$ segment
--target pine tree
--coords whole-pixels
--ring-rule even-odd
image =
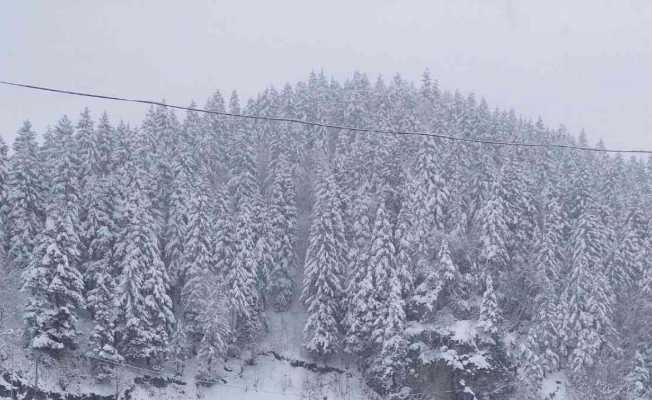
[[[267,204],[260,201],[253,210],[254,216],[252,220],[254,229],[253,230],[255,240],[254,261],[256,266],[255,273],[255,279],[257,287],[259,306],[261,310],[266,309],[269,302],[269,289],[272,272],[274,268],[274,264],[273,249],[276,238],[272,236],[272,229],[270,221],[270,212]]]
[[[502,198],[497,194],[498,183],[495,183],[490,197],[480,211],[480,253],[479,257],[482,264],[490,273],[497,274],[505,272],[507,266],[508,258],[505,240],[508,235],[507,227],[505,222],[504,205]]]
[[[76,311],[83,306],[83,281],[79,269],[81,244],[77,230],[79,225],[78,210],[79,197],[74,165],[72,141],[72,127],[68,119],[64,117],[56,127],[52,151],[55,156],[49,166],[52,179],[48,197],[46,229],[36,237],[37,246],[31,260],[23,274],[24,287],[29,290],[30,295],[25,317],[32,348],[36,349],[57,351],[76,347]]]
[[[442,232],[444,231],[448,222],[449,212],[450,193],[448,180],[444,175],[446,171],[438,161],[438,151],[433,140],[426,140],[416,158],[412,173],[415,207],[415,223],[416,233],[421,242],[429,237],[432,231],[436,230]]]
[[[634,356],[633,364],[633,368],[627,379],[627,384],[626,395],[628,400],[642,400],[649,399],[652,384],[650,372],[647,365],[640,352],[637,351]]]
[[[7,202],[7,231],[9,243],[9,255],[17,268],[25,268],[30,261],[31,255],[34,249],[36,237],[42,230],[44,215],[43,191],[41,184],[41,170],[39,164],[39,153],[35,135],[30,124],[27,120],[18,132],[13,147],[14,153],[11,159],[9,167]]]
[[[71,237],[70,221],[53,207],[47,220],[45,230],[39,236],[32,260],[23,273],[24,289],[30,294],[24,317],[27,325],[27,334],[30,339],[30,348],[57,353],[67,349],[73,349],[77,347],[76,311],[83,306],[83,283],[81,275],[71,260],[78,256],[72,243],[77,239]]]
[[[349,292],[351,297],[349,303],[350,324],[346,338],[347,350],[352,353],[364,354],[382,344],[385,313],[385,299],[389,289],[388,285],[390,276],[395,269],[395,251],[389,218],[385,209],[385,205],[381,202],[376,213],[370,249],[363,259],[359,273],[358,280]]]
[[[230,156],[235,149],[232,137],[236,131],[229,129],[229,122],[224,117],[214,114],[204,114],[202,121],[195,121],[194,126],[201,125],[196,133],[197,137],[197,153],[201,158],[201,163],[204,171],[213,185],[218,183],[219,176],[230,163]],[[221,92],[217,91],[207,100],[205,108],[211,111],[222,112],[226,112],[224,99]],[[193,114],[188,114],[189,120]]]
[[[575,371],[592,366],[599,351],[605,348],[614,350],[612,338],[615,332],[613,325],[613,310],[614,296],[608,280],[605,275],[603,265],[604,245],[597,219],[589,198],[585,203],[587,205],[577,219],[573,229],[571,246],[573,250],[570,262],[571,271],[563,294],[564,320],[562,341],[566,347],[570,365]]]
[[[635,285],[636,280],[640,279],[645,269],[645,245],[647,234],[647,229],[645,221],[641,211],[636,207],[630,211],[621,230],[622,232],[614,250],[613,255],[607,265],[610,284],[620,298],[625,298],[627,294]]]
[[[340,345],[340,327],[342,316],[341,302],[344,298],[343,285],[343,277],[346,260],[346,248],[343,224],[333,174],[326,160],[321,158],[316,191],[316,203],[314,207],[306,260],[302,299],[308,310],[308,319],[304,328],[304,345],[308,351],[322,357],[332,355]]]
[[[114,218],[116,212],[114,202],[118,199],[112,177],[96,178],[87,187],[86,205],[88,206],[85,220],[80,222],[81,230],[80,239],[85,238],[85,255],[82,259],[82,268],[84,272],[88,290],[86,305],[91,314],[95,316],[95,308],[104,306],[100,304],[106,300],[103,294],[96,295],[92,293],[96,288],[102,290],[100,281],[105,281],[110,277],[114,276],[115,268],[113,257],[113,250],[118,232],[117,222]]]
[[[347,218],[352,222],[350,230],[350,251],[349,258],[351,261],[349,268],[350,273],[355,276],[360,266],[365,262],[365,258],[368,254],[371,238],[372,231],[370,210],[372,201],[369,185],[366,180],[357,188],[350,188],[355,194],[348,199],[349,206]]]
[[[9,182],[8,170],[9,166],[8,148],[3,139],[0,136],[0,249],[2,250],[2,254],[5,255],[9,248],[8,216],[7,215],[9,208],[8,200]]]
[[[211,263],[213,259],[211,237],[211,221],[207,213],[208,209],[208,197],[204,187],[200,186],[199,191],[194,196],[191,202],[187,235],[184,247],[184,256],[183,263],[188,272],[182,292],[182,304],[184,313],[186,329],[192,341],[196,343],[201,339],[203,331],[201,324],[201,312],[206,293],[205,286],[208,274],[214,274]]]
[[[192,196],[207,196],[208,188],[205,184],[193,189],[201,193],[193,193],[190,176],[186,166],[187,160],[175,160],[172,166],[172,175],[166,199],[164,229],[162,235],[164,246],[162,250],[162,257],[170,279],[170,285],[173,290],[173,299],[175,304],[179,304],[182,289],[188,278],[188,271],[189,265],[183,262],[186,251],[184,247],[189,237],[188,229],[190,229],[190,204],[193,200]],[[207,201],[204,205],[208,206]]]
[[[435,261],[432,265],[426,268],[424,279],[420,283],[415,289],[411,301],[419,310],[422,319],[426,319],[434,313],[440,305],[446,304],[455,309],[461,293],[460,282],[460,273],[456,264],[453,262],[448,243],[448,241],[445,237],[442,242]]]
[[[204,303],[201,315],[201,325],[204,331],[198,349],[198,357],[200,361],[199,373],[198,378],[208,380],[214,379],[217,373],[219,364],[219,360],[223,358],[226,352],[230,336],[228,316],[225,312],[226,308],[226,301],[224,297],[224,288],[218,282],[214,275],[211,275],[206,279]]]
[[[253,218],[246,207],[238,216],[235,229],[235,248],[233,264],[227,272],[226,280],[227,284],[228,308],[230,312],[230,325],[236,339],[242,343],[248,343],[256,339],[261,325],[259,311],[259,296],[256,278],[257,265],[256,265],[254,236],[251,227]]]
[[[501,316],[493,284],[493,280],[490,275],[487,275],[485,281],[485,286],[480,307],[479,327],[483,333],[483,340],[492,345],[497,344],[498,334],[502,317]]]
[[[235,250],[235,224],[233,216],[227,207],[229,202],[227,198],[228,195],[221,187],[215,194],[212,200],[213,206],[217,220],[215,223],[215,229],[212,230],[213,234],[212,239],[213,246],[212,250],[213,258],[212,265],[214,273],[224,279],[232,269],[234,264]]]
[[[536,227],[536,212],[532,190],[533,184],[528,174],[529,169],[527,164],[519,160],[519,154],[510,154],[502,170],[502,176],[499,182],[498,190],[503,202],[505,224],[509,234],[504,238],[508,256],[512,263],[521,262],[529,257],[533,240],[533,233]]]
[[[404,199],[400,210],[397,217],[396,229],[394,233],[396,253],[396,264],[399,281],[402,287],[401,292],[402,299],[406,302],[412,296],[414,288],[414,266],[413,253],[414,247],[412,242],[413,238],[412,225],[413,220],[412,211],[412,206],[408,199]]]
[[[278,311],[284,311],[288,309],[294,293],[295,287],[292,275],[296,267],[296,257],[294,247],[294,243],[296,232],[296,195],[289,165],[284,154],[281,153],[276,164],[275,175],[271,190],[271,231],[270,236],[274,241],[272,245],[273,259],[273,266],[269,281],[269,295],[272,306]]]
[[[393,394],[398,393],[406,383],[408,362],[408,342],[405,336],[405,331],[406,317],[404,308],[405,304],[402,298],[401,290],[402,286],[398,275],[394,269],[388,278],[388,285],[389,293],[384,305],[385,309],[383,325],[382,346],[377,358],[371,367],[372,374],[376,372],[378,381],[381,382],[382,393]]]
[[[143,172],[134,165],[132,170],[137,171],[128,187],[128,195],[119,206],[121,228],[115,248],[116,261],[121,272],[117,292],[117,299],[120,311],[119,328],[121,340],[119,353],[130,359],[135,360],[160,361],[166,350],[169,334],[175,322],[171,309],[172,305],[167,292],[167,280],[165,268],[161,260],[154,225],[154,219],[149,211],[150,204],[141,181]]]
[[[97,174],[98,169],[102,166],[100,162],[101,158],[97,146],[98,144],[95,135],[94,123],[90,115],[89,109],[85,108],[82,113],[76,128],[76,134],[75,138],[77,150],[77,154],[79,154],[79,178],[81,182],[81,186],[85,187],[87,179],[92,179],[91,177]]]
[[[114,299],[116,287],[115,281],[111,275],[108,263],[102,263],[94,267],[94,287],[88,294],[86,302],[93,305],[93,317],[95,324],[89,340],[91,348],[89,354],[92,358],[96,358],[115,363],[123,362],[123,357],[118,353],[116,339],[116,323],[117,319],[116,310]],[[106,382],[111,376],[113,368],[111,364],[97,360],[92,360],[93,374],[98,382]]]
[[[532,361],[537,363],[536,368],[540,368],[542,374],[554,372],[560,367],[560,363],[563,352],[561,340],[562,321],[561,317],[562,311],[560,300],[562,281],[562,269],[564,265],[563,254],[563,222],[560,215],[561,210],[554,195],[549,197],[542,225],[537,238],[534,270],[538,272],[538,279],[540,286],[540,294],[534,299],[537,306],[535,312],[534,323],[528,334],[528,349],[535,353],[536,360]],[[532,363],[529,367],[535,367]]]

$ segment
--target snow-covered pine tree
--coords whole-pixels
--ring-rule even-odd
[[[337,190],[331,168],[325,156],[321,154],[319,158],[319,168],[316,185],[316,202],[313,209],[312,222],[306,259],[303,287],[301,299],[307,307],[308,319],[304,328],[304,346],[310,352],[321,357],[332,355],[341,345],[341,325],[343,314],[341,303],[345,296],[343,289],[344,272],[347,259],[343,224]]]
[[[349,291],[349,324],[346,340],[347,351],[364,356],[382,344],[386,313],[386,301],[390,276],[396,268],[395,263],[395,251],[391,226],[384,202],[381,202],[378,207],[376,213],[370,247],[361,264],[357,282]]]
[[[77,239],[72,237],[70,221],[66,219],[64,214],[56,211],[58,207],[63,207],[60,203],[54,207],[50,207],[49,214],[44,231],[38,237],[37,245],[32,256],[32,260],[23,272],[24,289],[29,295],[24,317],[31,348],[57,354],[66,349],[74,349],[77,345],[77,309],[83,306],[83,282],[82,277],[72,260],[79,256],[73,244]]]
[[[173,312],[173,306],[170,294],[169,279],[166,268],[161,259],[154,256],[151,260],[145,272],[143,284],[143,291],[145,295],[145,308],[148,314],[150,339],[148,354],[148,361],[158,363],[163,361],[168,351],[169,338],[173,331],[176,323],[176,319]]]
[[[413,182],[411,187],[415,192],[411,195],[415,196],[414,204],[415,216],[415,232],[422,246],[428,246],[426,239],[435,231],[444,232],[448,223],[449,213],[450,192],[448,179],[445,175],[446,170],[438,160],[439,152],[433,139],[428,138],[423,144],[418,154],[412,169],[412,178]],[[421,254],[426,250],[420,250]]]
[[[647,237],[647,225],[642,212],[638,207],[633,207],[629,212],[621,228],[621,232],[615,246],[613,253],[607,264],[607,272],[611,286],[619,298],[624,299],[634,286],[636,281],[641,278],[646,268],[645,255],[645,249]]]
[[[420,319],[429,319],[437,309],[443,305],[447,305],[454,310],[459,306],[458,300],[460,300],[461,293],[460,280],[461,276],[458,268],[452,258],[447,238],[443,238],[435,260],[429,267],[424,268],[425,273],[422,281],[414,288],[414,294],[411,299],[412,306],[416,308],[420,315]]]
[[[230,315],[231,329],[237,341],[249,343],[258,336],[262,321],[261,316],[262,294],[261,289],[265,288],[265,281],[268,275],[266,258],[272,253],[265,249],[267,237],[266,213],[256,175],[256,167],[253,148],[250,138],[239,132],[237,137],[238,151],[233,160],[233,174],[227,185],[229,203],[224,218],[226,224],[231,217],[227,214],[232,213],[235,220],[233,239],[234,248],[232,266],[224,271],[226,275],[227,297]],[[218,250],[229,251],[226,246]],[[228,245],[224,242],[217,245]]]
[[[20,269],[25,268],[30,261],[37,235],[42,231],[44,216],[43,190],[41,183],[42,172],[39,162],[39,151],[37,141],[30,122],[26,121],[17,133],[13,148],[14,152],[9,165],[7,201],[7,230],[9,245],[9,254],[15,266]]]
[[[49,165],[52,180],[48,196],[46,229],[35,238],[37,244],[28,267],[23,273],[24,287],[30,292],[25,317],[31,348],[55,352],[76,347],[76,311],[83,306],[83,280],[79,271],[81,242],[78,233],[79,222],[78,211],[79,197],[72,139],[73,130],[69,120],[64,116],[55,129],[52,153],[54,157]]]
[[[560,362],[563,352],[561,340],[562,311],[560,301],[560,297],[562,285],[562,270],[564,266],[563,251],[563,237],[564,225],[561,216],[561,209],[555,196],[548,196],[548,203],[544,209],[543,223],[537,237],[534,270],[538,273],[536,277],[540,292],[535,299],[536,307],[533,324],[528,334],[528,348],[536,355],[528,360],[531,362],[535,362],[539,365],[530,365],[529,368],[538,368],[545,374],[556,371],[560,366]]]
[[[529,256],[533,242],[533,233],[536,227],[536,212],[534,200],[533,185],[530,178],[529,169],[516,151],[507,154],[507,161],[503,167],[498,191],[503,201],[505,224],[509,233],[504,239],[509,259],[514,263],[523,263]]]
[[[115,134],[114,129],[110,122],[108,114],[104,112],[99,119],[94,138],[96,142],[97,154],[97,165],[95,167],[98,175],[106,176],[108,174],[112,171],[112,156],[115,146]]]
[[[97,382],[105,382],[112,376],[113,368],[111,364],[96,359],[104,360],[115,363],[123,362],[123,357],[118,353],[116,339],[116,323],[117,319],[115,297],[116,284],[111,272],[109,263],[104,258],[93,265],[93,289],[87,293],[87,304],[92,305],[94,325],[89,341],[90,349],[88,353],[91,358],[92,372]]]
[[[127,359],[154,362],[160,361],[167,349],[168,337],[175,321],[168,292],[166,272],[162,262],[156,236],[155,220],[150,212],[150,203],[142,182],[144,171],[135,163],[130,170],[134,172],[131,181],[128,185],[127,196],[119,205],[120,231],[115,247],[115,259],[121,272],[117,292],[117,300],[119,308],[118,330],[120,334],[120,353]]]
[[[211,231],[212,223],[208,213],[209,205],[205,185],[200,185],[190,202],[188,228],[184,245],[183,265],[187,273],[181,293],[182,304],[185,323],[185,327],[192,344],[195,345],[200,341],[204,331],[201,322],[201,315],[207,291],[205,287],[208,274],[215,274],[211,264],[213,257],[212,251],[213,247],[210,241],[213,236]]]
[[[79,161],[79,165],[78,176],[81,183],[81,187],[85,187],[87,179],[92,179],[92,176],[97,175],[98,169],[102,167],[100,162],[101,158],[97,147],[98,145],[95,135],[94,123],[91,117],[89,109],[85,108],[81,114],[76,128],[75,137],[75,143]]]
[[[635,351],[632,370],[627,377],[627,382],[625,394],[627,400],[645,400],[649,399],[652,392],[652,382],[649,369],[643,357],[639,351]]]
[[[576,371],[592,366],[599,352],[604,349],[615,351],[613,317],[614,294],[604,271],[604,243],[599,224],[591,198],[581,200],[584,206],[576,221],[572,232],[570,272],[563,294],[563,317],[562,342],[568,355],[569,366]]]
[[[238,214],[235,229],[235,248],[233,264],[226,274],[227,295],[228,307],[230,315],[230,326],[236,340],[242,344],[249,343],[257,338],[261,324],[259,306],[260,302],[258,288],[256,281],[256,274],[257,268],[255,254],[256,250],[252,228],[252,217],[249,213],[249,208],[245,208]]]
[[[115,218],[115,201],[119,198],[115,190],[113,177],[96,177],[91,181],[87,181],[85,203],[87,207],[85,220],[80,222],[81,230],[80,237],[87,240],[82,242],[85,251],[85,259],[82,259],[82,269],[88,290],[86,306],[93,316],[96,308],[106,306],[98,304],[106,300],[103,294],[93,294],[94,289],[104,290],[100,281],[105,281],[115,275],[115,267],[113,257],[113,250],[118,232],[118,227]]]
[[[213,186],[215,186],[223,176],[219,176],[231,165],[231,155],[237,150],[234,146],[233,140],[234,130],[229,129],[229,121],[221,116],[213,114],[203,114],[201,121],[196,121],[195,124],[202,123],[196,139],[198,146],[196,150],[201,160],[202,169]],[[218,112],[225,112],[225,101],[220,91],[216,91],[206,102],[205,109]],[[193,115],[189,114],[189,118]]]
[[[262,311],[269,305],[269,287],[271,275],[274,268],[273,248],[275,239],[272,235],[272,229],[270,221],[270,210],[266,201],[264,204],[261,199],[252,210],[253,214],[252,220],[254,237],[255,237],[254,261],[256,266],[255,274],[259,301],[259,307]]]
[[[211,201],[216,220],[214,229],[212,229],[213,236],[211,241],[213,246],[212,250],[213,258],[211,263],[214,273],[225,281],[228,274],[234,264],[235,250],[235,224],[234,217],[228,208],[229,200],[227,199],[228,195],[224,187],[220,187],[215,193]]]
[[[84,151],[80,153],[81,157],[78,165],[88,174],[79,179],[85,185],[80,187],[80,220],[79,224],[82,253],[81,263],[87,290],[85,305],[93,317],[94,326],[90,336],[88,354],[91,358],[92,372],[97,382],[106,382],[113,375],[113,366],[97,359],[119,362],[123,361],[123,357],[118,353],[116,339],[117,306],[115,301],[116,281],[116,267],[113,257],[113,250],[118,232],[118,227],[115,218],[115,201],[119,198],[115,188],[115,177],[110,174],[113,168],[111,157],[113,141],[113,129],[110,125],[107,114],[103,114],[97,129],[91,138],[86,137],[92,124],[86,109],[79,123],[75,142],[77,146],[84,145]]]
[[[204,197],[208,192],[208,186],[204,185],[193,189],[191,182],[193,178],[187,166],[189,159],[189,154],[181,151],[172,162],[170,168],[171,176],[166,195],[164,216],[165,224],[162,241],[164,245],[162,252],[162,258],[169,276],[172,296],[174,304],[180,304],[182,289],[188,278],[188,269],[189,265],[184,263],[185,251],[184,245],[189,238],[188,232],[190,215],[189,210],[192,197],[198,195],[197,191],[203,191]]]
[[[380,351],[370,368],[371,374],[376,376],[372,382],[380,386],[380,392],[390,395],[397,395],[406,384],[408,363],[408,342],[405,336],[405,326],[406,322],[405,303],[402,297],[402,285],[396,269],[391,269],[387,281],[388,294],[384,305],[385,309],[381,329],[383,330],[382,337],[382,343]]]
[[[8,170],[9,166],[8,147],[0,136],[0,249],[2,252],[3,257],[9,249],[8,236],[8,224],[7,215],[9,207],[8,202]]]
[[[205,380],[215,380],[220,362],[224,357],[228,347],[230,336],[228,316],[226,312],[227,308],[227,302],[224,296],[225,290],[223,286],[215,275],[210,273],[206,278],[204,301],[201,316],[201,322],[204,332],[198,347],[198,353],[199,365],[198,378]]]
[[[358,324],[362,321],[354,321],[360,317],[353,316],[359,311],[353,304],[355,296],[366,296],[359,293],[360,287],[369,287],[369,282],[362,282],[371,276],[368,270],[369,265],[367,261],[371,244],[372,228],[371,214],[372,200],[369,185],[365,179],[360,187],[351,190],[356,193],[348,197],[347,219],[352,222],[349,228],[349,252],[348,256],[349,264],[347,270],[349,282],[345,289],[348,294],[346,301],[346,312],[344,324],[347,331],[358,330],[354,325]],[[347,333],[347,351],[359,353],[362,349],[353,350],[352,336]]]
[[[498,304],[491,275],[487,274],[485,280],[485,286],[480,307],[480,313],[478,325],[482,332],[482,341],[487,344],[496,345],[499,335],[500,325],[502,321],[502,316]]]
[[[480,211],[479,215],[480,227],[480,248],[479,261],[486,272],[496,276],[506,272],[508,257],[505,240],[508,235],[508,232],[505,220],[505,213],[504,204],[502,199],[498,192],[499,182],[495,181],[492,189],[486,202]]]
[[[268,290],[271,305],[278,311],[286,311],[290,305],[295,288],[293,277],[296,266],[296,256],[294,246],[296,231],[296,194],[291,169],[284,152],[280,152],[275,164],[274,178],[271,189],[271,229],[270,236],[272,240],[273,266],[270,276]]]
[[[394,238],[395,248],[397,253],[395,258],[398,277],[402,287],[401,294],[403,301],[407,303],[413,293],[414,287],[414,274],[415,272],[413,254],[414,250],[413,239],[413,221],[412,209],[413,205],[409,199],[405,198],[402,203],[398,214],[396,218],[396,227],[394,233]]]

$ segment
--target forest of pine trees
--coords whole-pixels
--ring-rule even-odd
[[[433,368],[448,374],[454,390],[490,393],[497,398],[536,399],[544,379],[562,370],[588,398],[650,399],[652,362],[652,160],[557,148],[500,146],[422,137],[365,133],[190,112],[182,116],[163,106],[150,107],[141,125],[133,126],[85,110],[76,119],[65,116],[38,136],[28,121],[18,129],[11,151],[0,141],[0,231],[6,271],[22,276],[26,348],[58,358],[77,350],[97,358],[152,366],[198,358],[201,378],[216,378],[220,361],[250,348],[266,334],[266,313],[287,311],[296,304],[306,312],[303,349],[320,362],[343,356],[353,359],[370,387],[383,396],[402,398],[426,384]],[[417,85],[398,77],[373,81],[359,72],[343,83],[313,72],[306,81],[266,90],[242,106],[236,92],[227,99],[218,91],[204,105],[208,110],[303,119],[363,128],[432,132],[465,138],[590,146],[584,133],[575,138],[562,127],[551,128],[508,111],[493,109],[472,94],[442,91],[426,71]],[[110,376],[112,366],[97,361],[92,371],[99,382]],[[90,333],[80,330],[81,318],[92,321]]]

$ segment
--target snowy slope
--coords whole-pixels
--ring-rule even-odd
[[[194,385],[195,366],[193,361],[188,362],[182,376],[175,376],[173,366],[169,365],[159,374],[127,367],[120,368],[119,381],[104,385],[95,384],[88,375],[88,361],[80,357],[83,347],[77,353],[58,361],[43,359],[39,365],[38,388],[43,391],[55,393],[113,395],[117,385],[122,398],[141,399],[172,399],[185,398],[266,400],[296,398],[301,399],[364,399],[371,398],[355,369],[349,368],[343,360],[332,360],[327,365],[311,361],[301,346],[305,314],[296,303],[289,312],[281,313],[271,312],[267,313],[268,333],[254,349],[253,366],[241,359],[231,359],[226,362],[222,381],[210,385]],[[34,362],[23,347],[21,311],[24,297],[18,289],[17,275],[4,275],[0,293],[0,302],[4,307],[3,332],[0,342],[10,357],[0,365],[0,370],[11,372],[12,377],[33,388],[35,380]],[[160,387],[156,380],[150,381],[141,377],[146,376],[161,377],[177,382]],[[83,318],[80,322],[82,332],[91,329]],[[0,380],[0,386],[10,387],[6,380]]]

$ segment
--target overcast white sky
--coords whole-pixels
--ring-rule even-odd
[[[528,1],[505,0],[391,1],[387,0],[271,1],[139,1],[3,1],[0,16],[0,79],[78,90],[151,99],[165,98],[170,103],[188,104],[192,98],[201,103],[217,88],[227,92],[236,89],[247,98],[265,87],[304,79],[311,70],[322,69],[329,75],[344,79],[355,70],[388,77],[398,72],[410,79],[417,79],[426,67],[444,88],[471,91],[488,99],[490,105],[511,108],[529,117],[542,116],[548,125],[566,124],[574,134],[584,127],[591,139],[603,138],[611,147],[652,148],[652,0],[566,0]],[[0,133],[10,141],[22,120],[30,118],[38,131],[55,122],[65,113],[76,119],[81,108],[87,104],[96,115],[107,109],[113,119],[141,120],[146,107],[56,95],[0,86]]]

